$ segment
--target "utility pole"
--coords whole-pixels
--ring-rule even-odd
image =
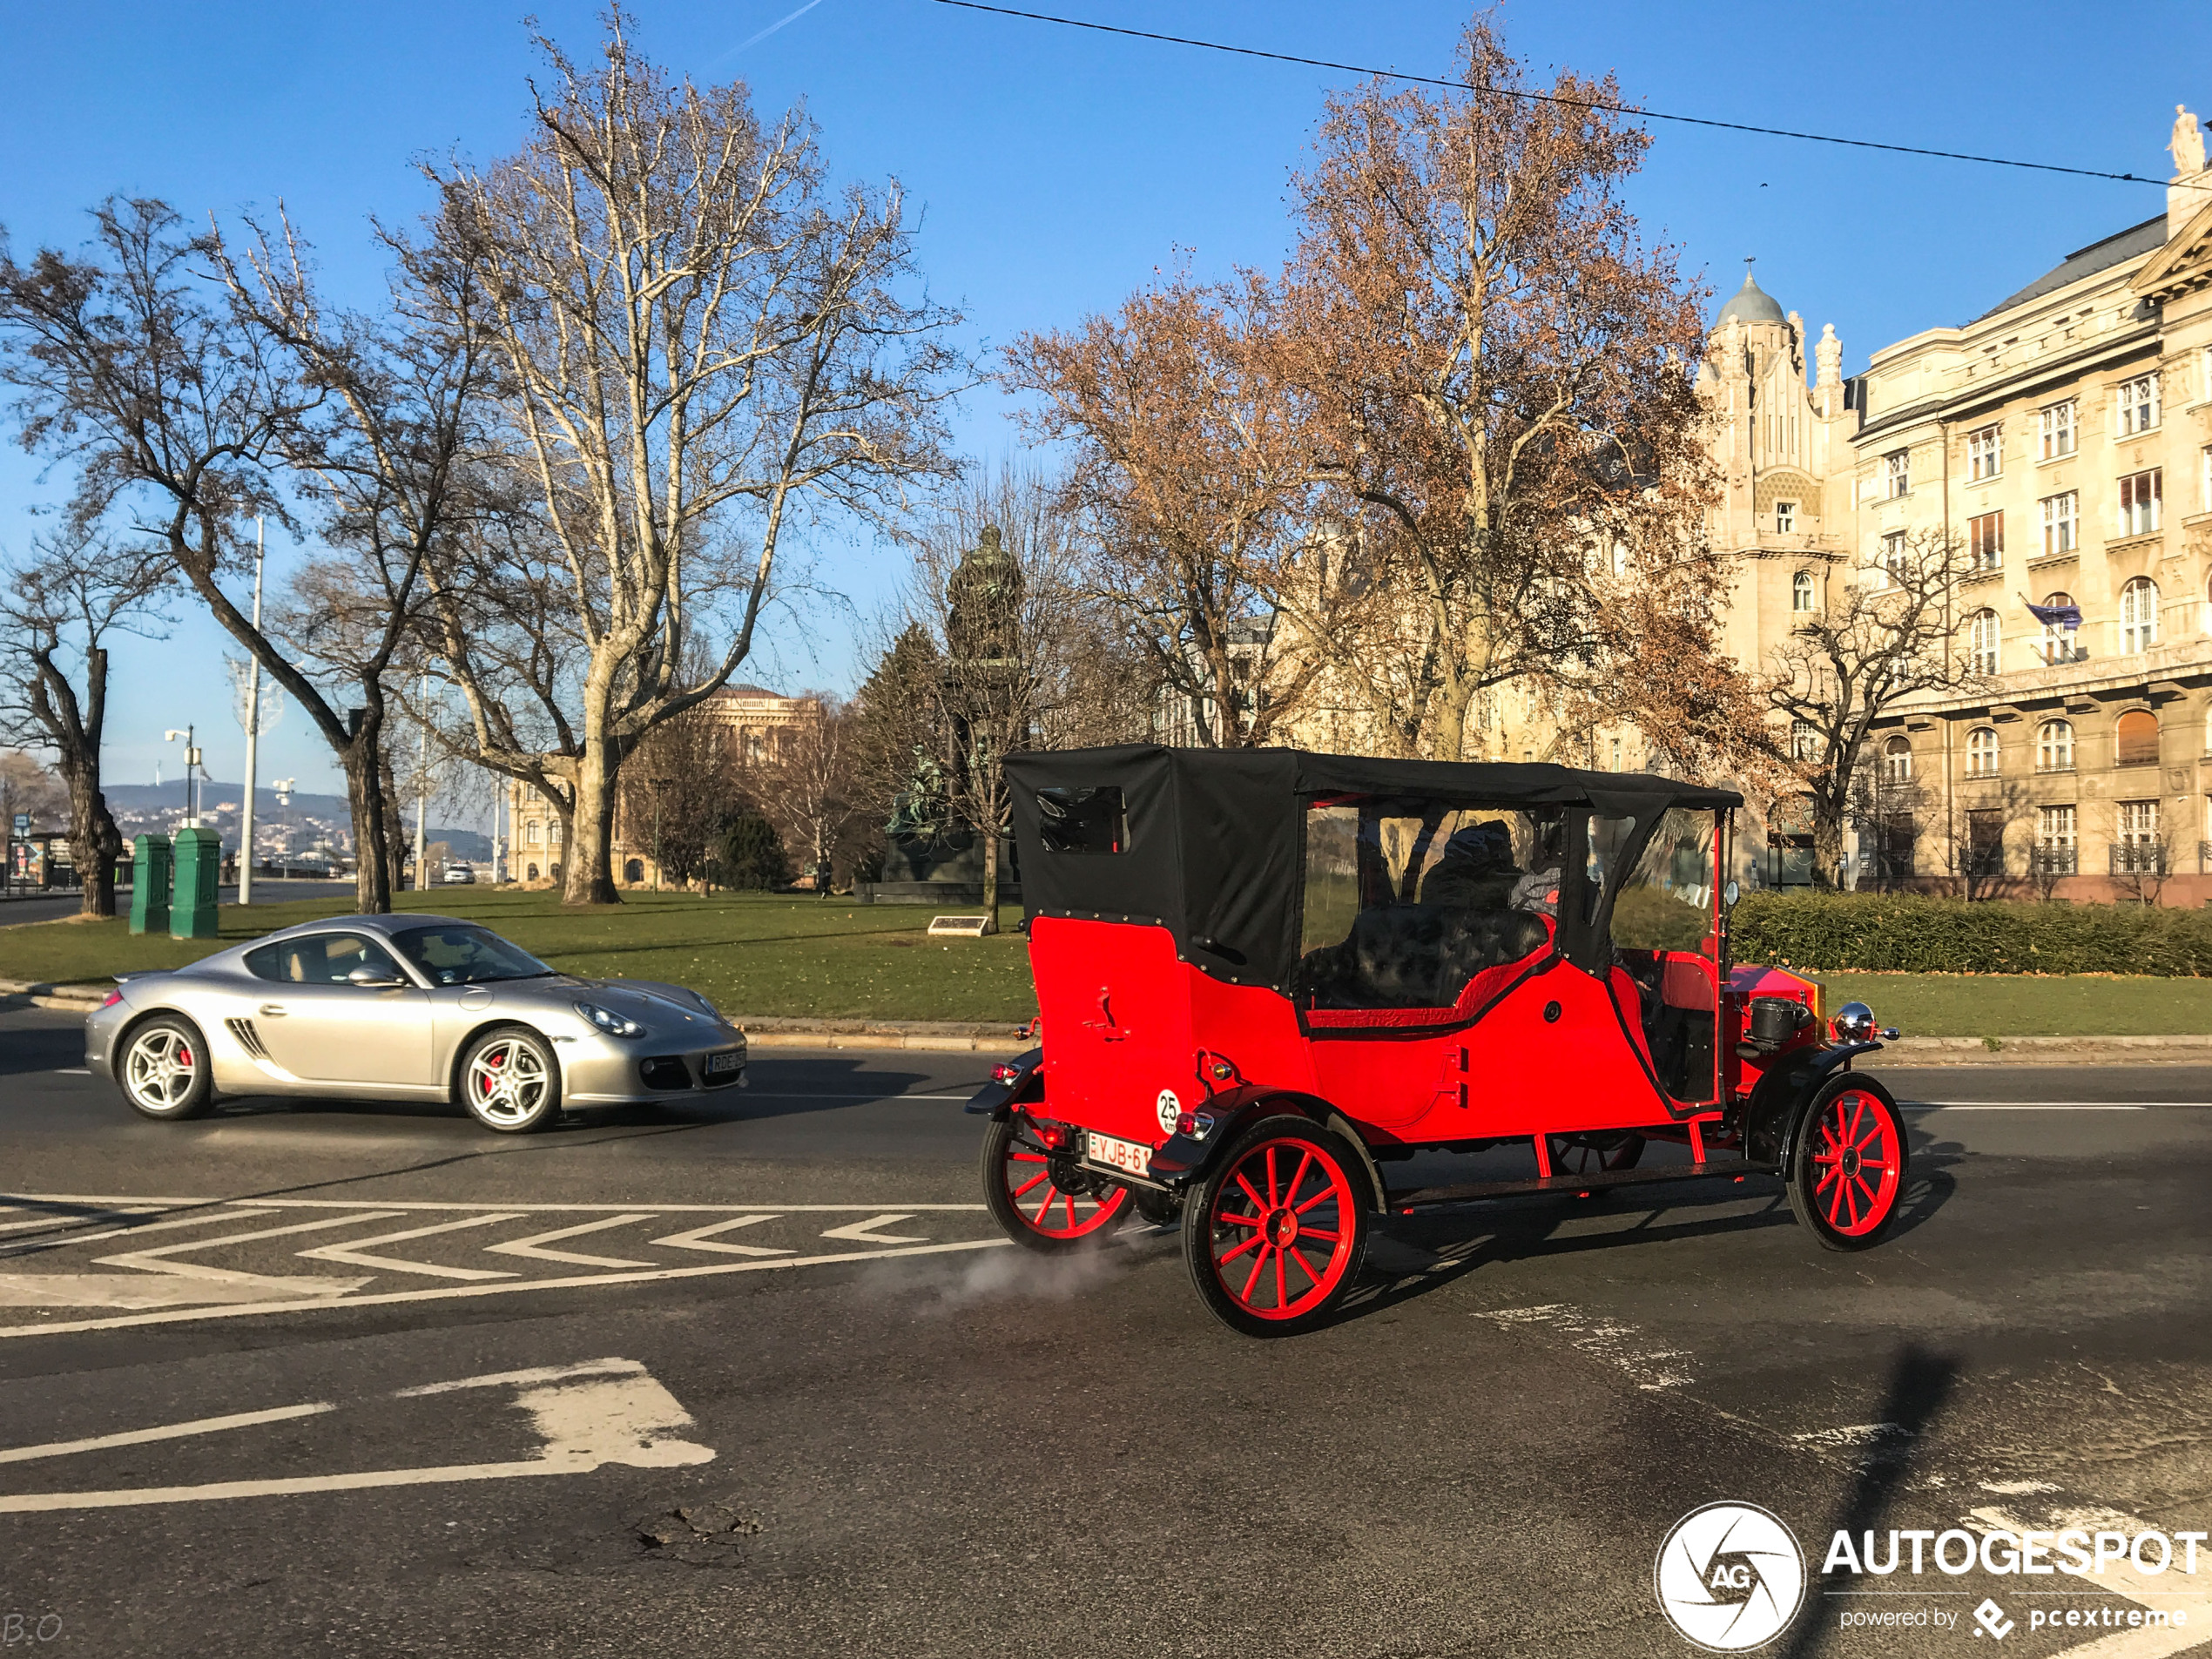
[[[172,728],[165,732],[165,742],[172,742],[182,738],[184,741],[186,799],[184,826],[195,826],[197,823],[195,772],[199,762],[199,752],[195,744],[195,725],[189,724],[182,732]]]
[[[419,893],[428,887],[425,861],[428,787],[428,728],[429,673],[427,666],[423,672],[418,770],[418,812],[415,847],[416,879],[415,888]]]
[[[258,657],[248,656],[245,720],[246,739],[246,771],[239,859],[239,904],[246,905],[253,901],[253,887],[260,705]],[[257,515],[253,620],[257,636],[261,627],[264,557],[265,553],[263,520]]]

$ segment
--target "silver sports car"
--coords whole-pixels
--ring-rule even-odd
[[[296,926],[176,970],[126,975],[86,1023],[86,1065],[116,1082],[139,1113],[166,1121],[199,1116],[222,1096],[280,1096],[460,1101],[485,1128],[510,1134],[543,1127],[567,1108],[628,1104],[741,1084],[747,1061],[746,1038],[702,995],[675,985],[640,981],[583,979],[558,973],[480,925],[453,918],[413,914],[343,917]]]

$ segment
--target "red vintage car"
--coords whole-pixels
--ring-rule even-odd
[[[1731,965],[1727,932],[1732,792],[1642,774],[1608,774],[1541,764],[1440,764],[1271,750],[1200,751],[1134,745],[1014,757],[1007,762],[1041,1020],[1040,1047],[995,1071],[968,1109],[989,1115],[981,1161],[987,1202],[1012,1239],[1042,1251],[1096,1243],[1135,1212],[1163,1225],[1180,1216],[1184,1254],[1200,1298],[1231,1326],[1251,1335],[1286,1335],[1329,1318],[1355,1284],[1377,1218],[1475,1198],[1758,1172],[1782,1176],[1797,1219],[1829,1249],[1871,1247],[1892,1224],[1906,1182],[1908,1136],[1892,1095],[1852,1063],[1882,1045],[1863,1004],[1827,1017],[1817,982],[1775,969]],[[1393,1184],[1389,1171],[1428,1150],[1517,1157],[1521,1169],[1451,1185]],[[1687,1149],[1644,1163],[1655,1143]]]

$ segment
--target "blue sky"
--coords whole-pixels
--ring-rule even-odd
[[[1202,272],[1278,260],[1285,247],[1285,172],[1300,160],[1325,90],[1351,78],[965,12],[924,0],[825,0],[760,40],[799,0],[644,0],[634,32],[652,57],[698,79],[745,78],[764,111],[806,99],[842,173],[900,179],[926,211],[921,253],[934,293],[965,308],[973,349],[1109,307],[1185,246]],[[375,6],[5,3],[7,51],[0,60],[0,215],[19,254],[39,242],[81,240],[85,206],[111,190],[162,196],[192,215],[282,199],[315,241],[332,287],[362,302],[380,291],[366,219],[408,218],[423,202],[408,157],[456,148],[483,160],[516,143],[535,64],[517,7],[388,0]],[[2202,8],[2162,3],[2107,10],[1991,4],[1736,5],[1516,2],[1500,13],[1511,44],[1536,64],[1617,71],[1627,96],[1657,110],[2164,177],[2174,105],[2212,105],[2211,24]],[[1877,345],[1975,314],[2073,249],[2162,211],[2161,190],[1662,125],[1634,200],[1646,227],[1723,294],[1755,253],[1761,283],[1813,327],[1834,322],[1853,373]],[[1041,10],[1352,63],[1447,73],[1465,9],[1441,0],[1351,7],[1303,0],[1171,5],[1161,0],[1056,0]],[[226,638],[188,617],[168,642],[118,651],[109,767],[116,781],[150,781],[166,725],[197,718],[215,776],[239,777],[241,749],[219,664]],[[858,676],[853,617],[876,613],[899,579],[895,554],[833,541],[812,550],[823,579],[853,607],[816,604],[745,676],[779,686],[848,689]],[[66,493],[12,449],[0,459],[0,546],[19,552],[31,533],[28,509]],[[335,786],[327,755],[295,711],[264,743],[263,774]],[[1018,444],[997,397],[971,396],[957,425],[970,454],[995,458]],[[597,38],[592,5],[540,0],[540,23],[579,55]]]

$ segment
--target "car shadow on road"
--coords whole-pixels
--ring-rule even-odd
[[[1662,1201],[1629,1199],[1622,1189],[1586,1199],[1548,1196],[1494,1201],[1415,1217],[1387,1217],[1378,1224],[1362,1284],[1347,1296],[1326,1325],[1352,1322],[1433,1292],[1485,1268],[1508,1263],[1603,1251],[1630,1251],[1653,1244],[1751,1233],[1798,1225],[1779,1177],[1750,1177],[1743,1185],[1703,1181],[1684,1182]],[[1947,1170],[1923,1168],[1918,1150],[1888,1240],[1895,1240],[1931,1218],[1954,1194],[1957,1184]],[[1747,1198],[1762,1201],[1757,1210],[1716,1212],[1716,1204],[1739,1205]]]

